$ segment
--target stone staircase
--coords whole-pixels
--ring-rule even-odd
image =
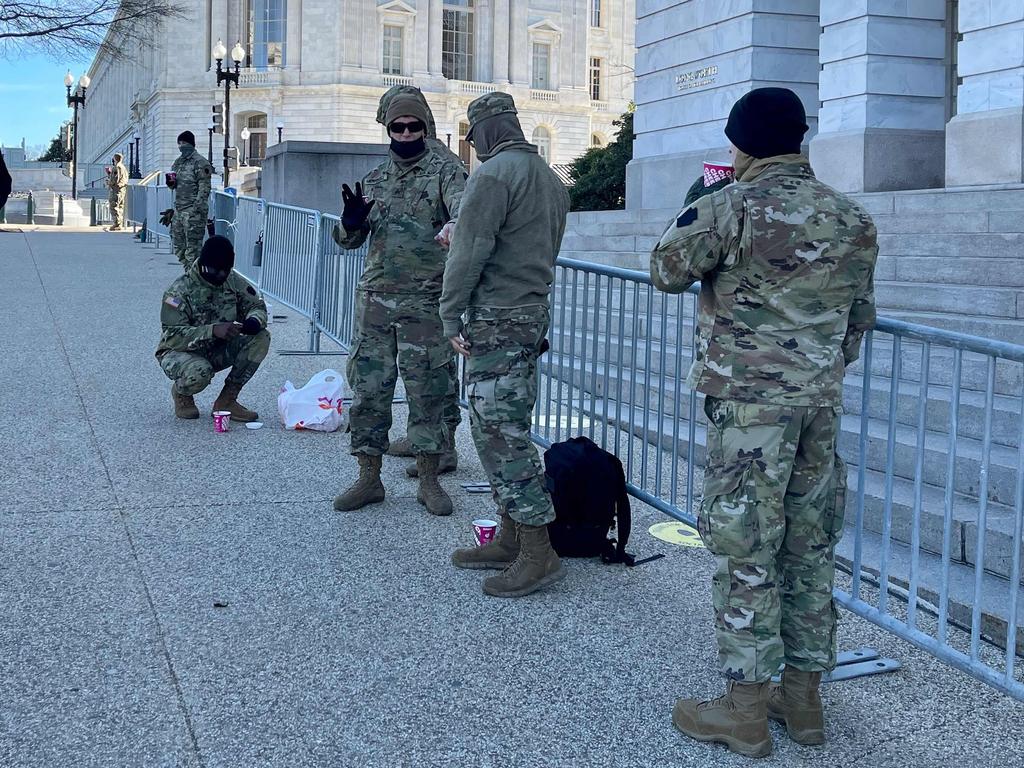
[[[985,446],[987,359],[971,353],[962,353],[956,440],[950,438],[954,359],[950,348],[931,349],[922,448],[918,457],[923,344],[904,340],[895,357],[891,337],[879,333],[873,344],[864,464],[864,531],[876,534],[884,530],[887,506],[893,541],[911,544],[916,513],[922,550],[938,554],[948,545],[952,561],[973,567],[980,559],[986,571],[1008,578],[1013,558],[1024,365],[1003,361],[993,366],[994,389],[987,462]],[[875,277],[879,315],[1024,345],[1024,186],[982,189],[876,193],[857,196],[875,218],[879,233],[880,255]],[[687,445],[688,394],[674,373],[687,370],[691,354],[692,296],[681,308],[676,298],[643,293],[623,301],[617,287],[609,294],[591,283],[589,295],[577,286],[576,310],[554,319],[552,366],[574,346],[577,360],[569,369],[574,383],[586,389],[591,414],[622,413],[620,425],[668,449],[679,434],[679,453],[703,462],[704,430],[702,408],[698,408],[694,446]],[[649,252],[677,210],[571,213],[561,256],[647,272]],[[849,512],[854,512],[860,481],[860,435],[863,404],[863,360],[850,367],[845,389],[840,451],[849,464]],[[983,479],[987,483],[983,557],[977,551]],[[894,367],[899,364],[898,394],[891,405]],[[661,404],[669,418],[659,424],[654,412]],[[895,416],[890,450],[889,412]],[[885,469],[891,452],[894,465],[890,476]],[[589,359],[581,364],[579,351],[585,348]],[[626,329],[626,339],[616,338],[619,327]],[[683,405],[679,414],[673,412],[677,400]]]

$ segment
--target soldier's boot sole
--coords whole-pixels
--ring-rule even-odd
[[[475,570],[492,569],[503,570],[513,563],[518,555],[518,550],[514,551],[488,544],[482,547],[461,549],[455,551],[450,558],[453,566],[463,569],[471,569]]]
[[[335,497],[333,504],[335,511],[355,511],[371,504],[380,503],[385,500],[385,490],[383,484],[379,482],[374,486],[363,490],[354,488]]]
[[[438,470],[438,475],[451,473],[456,471],[458,466],[457,455],[453,450],[452,452],[441,454]],[[420,475],[415,462],[406,467],[406,473],[408,477],[416,478]]]
[[[679,700],[673,710],[672,721],[677,730],[692,739],[707,743],[719,743],[724,745],[731,751],[746,757],[757,758],[767,757],[771,754],[773,745],[769,733],[766,739],[754,742],[739,739],[727,733],[721,732],[711,733],[703,731],[698,723],[688,716],[685,701]]]
[[[505,598],[516,598],[526,596],[558,582],[566,576],[568,572],[560,562],[558,568],[542,577],[516,588],[504,588],[500,582],[501,576],[486,579],[483,584],[484,593],[491,596]]]

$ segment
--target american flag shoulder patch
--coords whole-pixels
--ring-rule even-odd
[[[180,308],[181,304],[181,299],[171,296],[169,296],[164,299],[164,303],[173,308],[176,309]]]

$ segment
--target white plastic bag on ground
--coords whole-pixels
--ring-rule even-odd
[[[278,409],[281,420],[286,429],[323,431],[328,432],[337,430],[345,425],[347,418],[347,411],[344,407],[345,387],[344,377],[335,370],[329,369],[315,374],[304,387],[296,389],[291,381],[286,381],[278,397]]]

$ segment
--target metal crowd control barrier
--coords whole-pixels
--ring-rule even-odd
[[[1024,654],[1024,639],[1019,638],[1024,487],[1024,347],[883,318],[864,341],[862,359],[848,369],[839,450],[850,466],[845,533],[836,555],[850,577],[839,582],[834,595],[841,605],[953,666],[1023,701],[1024,677],[1016,656]],[[542,446],[584,433],[622,459],[630,494],[668,515],[694,526],[706,435],[701,396],[684,385],[694,354],[697,286],[678,296],[657,292],[646,273],[559,258],[553,287],[549,353],[540,359],[534,437]],[[309,319],[309,351],[318,352],[322,333],[346,349],[352,341],[356,287],[367,251],[342,251],[330,236],[338,218],[309,210],[240,199],[224,222],[235,240],[237,259],[243,262],[262,232],[262,265],[257,272],[243,265],[241,270],[269,296]]]

